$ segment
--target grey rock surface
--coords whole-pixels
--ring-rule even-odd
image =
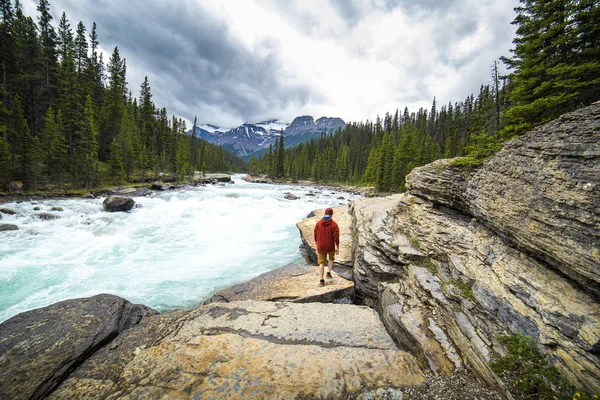
[[[48,306],[19,314],[0,324],[0,372],[0,399],[41,399],[47,396],[76,368],[99,349],[123,331],[137,324],[144,318],[157,312],[145,306],[133,304],[117,296],[103,294],[89,298],[68,300]]]

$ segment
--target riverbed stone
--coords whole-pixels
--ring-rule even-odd
[[[333,208],[333,220],[338,224],[340,231],[340,254],[335,256],[335,264],[345,267],[352,267],[352,217],[349,211],[349,207],[347,205]],[[314,228],[316,223],[324,216],[325,208],[312,211],[307,218],[296,224],[299,230],[303,245],[303,249],[307,257],[313,264],[317,263],[316,244],[314,238]]]
[[[327,303],[335,300],[353,296],[354,286],[352,281],[341,277],[336,272],[332,272],[333,279],[327,279],[324,287],[318,286],[319,276],[318,267],[314,266],[289,264],[289,265],[265,273],[247,282],[239,284],[215,293],[205,304],[216,302],[226,302],[246,300],[277,301],[297,302],[301,303],[310,302],[322,302]]]
[[[217,173],[213,173],[211,174],[205,174],[204,178],[208,181],[213,181],[215,180],[219,182],[230,182],[232,177],[228,174]]]
[[[13,215],[17,214],[17,212],[11,209],[7,208],[0,208],[0,213],[1,213],[9,215]]]
[[[157,312],[145,306],[132,304],[128,301],[113,295],[103,294],[88,298],[68,300],[48,306],[19,314],[0,324],[0,372],[0,398],[13,400],[45,398],[76,368],[90,356],[120,333],[137,324],[144,318]]]
[[[293,194],[294,193],[286,192],[284,196],[284,199],[289,200],[296,200],[300,199],[300,197]]]
[[[42,212],[36,214],[37,217],[43,220],[52,220],[60,218],[60,217],[54,214],[46,212]]]
[[[104,210],[108,212],[112,212],[129,211],[135,206],[135,202],[132,198],[119,196],[109,196],[104,200],[103,205]]]
[[[52,208],[51,206],[51,211],[61,212],[64,211],[63,207],[57,206],[53,206]]]
[[[18,226],[13,224],[9,224],[3,223],[4,224],[0,224],[0,232],[5,231],[12,231],[19,230]]]
[[[424,376],[413,356],[398,349],[374,311],[366,307],[336,304],[243,301],[239,302],[209,304],[187,313],[172,323],[161,325],[162,316],[154,317],[117,337],[113,345],[101,349],[68,378],[50,398],[55,399],[85,398],[90,399],[141,398],[177,399],[182,398],[341,398],[366,388],[398,388],[418,385],[424,381]],[[146,335],[147,331],[161,331],[160,335]],[[107,357],[120,362],[106,363]]]

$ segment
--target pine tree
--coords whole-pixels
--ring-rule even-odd
[[[509,96],[513,107],[506,113],[510,123],[504,130],[504,136],[510,136],[521,133],[535,126],[555,118],[561,114],[591,103],[600,97],[600,36],[598,32],[600,5],[597,1],[567,2],[560,0],[521,0],[521,6],[516,8],[517,16],[513,22],[517,29],[512,58],[502,58],[506,65],[514,71],[510,77],[512,89]]]
[[[284,142],[283,129],[279,136],[279,139],[277,143],[276,159],[275,174],[276,177],[281,178],[284,176],[284,157],[285,153],[284,148]]]
[[[88,62],[88,44],[86,36],[86,29],[83,23],[80,21],[77,26],[77,34],[74,45],[75,45],[75,61],[78,78],[80,78],[83,72],[87,68]]]
[[[118,184],[122,183],[125,178],[125,171],[123,163],[122,150],[121,146],[116,137],[111,144],[111,153],[109,162],[110,166],[110,172],[112,181],[114,184]]]
[[[38,20],[40,31],[40,38],[42,46],[43,62],[44,67],[45,87],[47,92],[47,96],[49,96],[50,87],[53,84],[54,72],[56,68],[57,60],[56,48],[57,36],[51,22],[53,18],[50,12],[49,0],[40,0],[37,9],[39,13]]]
[[[66,168],[67,151],[68,147],[63,134],[63,127],[62,114],[60,110],[56,116],[53,107],[49,107],[44,119],[44,126],[40,133],[40,143],[43,154],[42,153],[46,169],[45,174],[50,177],[55,184],[60,184]]]
[[[86,189],[90,189],[96,184],[98,177],[98,154],[97,145],[98,130],[94,120],[92,99],[88,94],[84,114],[84,121],[80,135],[81,139],[77,150],[78,162],[78,174],[81,178]]]

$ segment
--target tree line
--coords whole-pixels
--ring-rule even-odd
[[[373,121],[349,123],[344,129],[286,150],[277,147],[262,158],[251,160],[249,168],[251,173],[331,183],[370,185],[381,191],[403,191],[405,177],[413,168],[441,158],[468,156],[461,163],[476,165],[502,147],[503,142],[550,120],[600,99],[600,0],[521,0],[521,5],[515,8],[516,17],[513,22],[517,29],[511,56],[500,59],[509,68],[509,74],[502,76],[499,72],[499,63],[495,60],[490,69],[490,83],[482,85],[478,94],[468,96],[464,101],[438,106],[435,97],[431,108],[411,112],[406,108],[401,112],[397,110]],[[276,168],[276,160],[282,159],[284,168]]]
[[[372,185],[381,191],[401,191],[404,187],[404,178],[413,168],[443,157],[448,158],[461,155],[477,138],[491,148],[497,139],[498,127],[502,122],[502,113],[507,103],[504,83],[499,82],[497,86],[482,85],[478,96],[470,95],[463,101],[438,107],[435,98],[430,109],[421,108],[416,112],[410,112],[406,107],[402,112],[386,113],[383,119],[378,117],[374,122],[353,122],[331,134],[323,133],[320,137],[287,149],[282,148],[283,136],[265,157],[251,160],[249,168],[251,173],[259,174],[264,173],[278,178],[287,177],[293,180],[311,180],[315,182],[344,183],[359,185]]]
[[[153,177],[160,172],[183,178],[196,170],[207,171],[243,171],[247,167],[238,157],[195,136],[195,125],[192,135],[188,135],[185,121],[174,116],[169,117],[165,108],[159,108],[153,103],[150,84],[147,76],[141,84],[139,98],[134,97],[128,88],[126,59],[122,58],[116,46],[106,66],[100,51],[96,23],[89,33],[81,21],[74,31],[64,12],[55,27],[48,0],[39,0],[37,23],[29,16],[24,15],[20,1],[0,0],[0,181],[20,180],[31,190],[43,185],[57,187],[83,187],[90,188],[109,183],[114,184]]]

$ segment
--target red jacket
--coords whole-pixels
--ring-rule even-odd
[[[335,251],[335,246],[339,246],[339,228],[336,222],[331,219],[320,219],[317,223],[314,229],[314,238],[316,243],[317,253],[327,253]]]

